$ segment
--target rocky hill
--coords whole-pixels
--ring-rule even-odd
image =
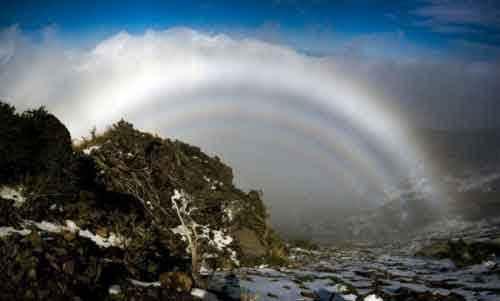
[[[189,300],[193,298],[190,292],[193,286],[205,286],[203,274],[211,271],[265,263],[282,263],[286,258],[285,249],[281,241],[268,224],[266,210],[259,193],[255,191],[245,192],[234,187],[232,170],[218,158],[206,155],[197,147],[138,131],[130,124],[124,121],[119,122],[100,135],[95,134],[75,147],[67,129],[58,119],[42,108],[17,114],[12,106],[0,102],[0,219],[0,300],[26,299],[63,300],[113,299],[118,300],[138,299]]]

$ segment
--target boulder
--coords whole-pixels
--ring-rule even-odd
[[[235,232],[235,237],[239,242],[241,247],[241,251],[243,255],[247,257],[252,259],[259,258],[267,254],[267,250],[260,240],[255,231],[253,231],[247,228],[243,228]]]
[[[199,148],[182,142],[166,139],[136,130],[131,124],[122,120],[102,134],[84,142],[78,149],[94,159],[96,171],[96,182],[110,192],[129,196],[129,200],[145,207],[145,211],[157,226],[163,227],[161,231],[167,248],[180,255],[185,255],[186,245],[179,242],[179,235],[169,231],[181,225],[171,200],[177,193],[189,199],[192,206],[197,208],[192,217],[198,225],[204,225],[207,239],[201,247],[201,252],[212,258],[218,258],[215,267],[229,267],[228,262],[223,258],[231,258],[234,266],[242,260],[246,262],[246,257],[252,258],[265,256],[272,245],[277,245],[281,241],[271,230],[267,222],[267,212],[259,192],[253,191],[246,193],[235,187],[232,182],[233,176],[232,170],[217,157],[211,157],[202,152]],[[222,241],[229,242],[222,246],[212,240],[221,235],[225,237]]]

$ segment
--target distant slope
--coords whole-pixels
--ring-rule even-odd
[[[444,188],[446,194],[445,198],[433,201],[427,200],[425,196],[403,184],[398,190],[397,197],[380,201],[381,205],[376,208],[368,208],[342,215],[332,212],[330,217],[310,219],[302,222],[302,236],[308,236],[320,241],[336,242],[347,241],[382,242],[409,238],[420,229],[442,220],[451,219],[477,221],[500,216],[500,129],[450,130],[416,129],[412,132],[419,145],[423,146],[425,156],[429,159],[428,164],[432,166],[439,176],[434,180],[436,185]]]
[[[443,172],[451,173],[455,174],[459,172],[469,172],[480,169],[487,169],[496,170],[500,165],[500,129],[449,130],[418,129],[414,131],[416,137],[427,153],[428,157],[433,159],[433,163]]]

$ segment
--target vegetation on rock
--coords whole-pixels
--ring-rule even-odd
[[[63,124],[43,108],[18,114],[12,106],[0,103],[0,140],[0,264],[7,272],[2,274],[3,297],[19,295],[21,289],[26,299],[56,299],[72,297],[105,299],[109,297],[126,299],[140,293],[152,294],[161,299],[163,290],[173,290],[172,296],[182,299],[193,284],[201,285],[200,270],[211,270],[236,267],[262,261],[284,260],[286,254],[284,245],[267,223],[267,215],[260,193],[253,191],[247,193],[234,187],[232,170],[218,158],[208,156],[197,147],[138,131],[129,123],[122,120],[100,135],[93,134],[77,146],[72,145],[70,134]],[[257,239],[249,243],[240,233],[251,233]]]

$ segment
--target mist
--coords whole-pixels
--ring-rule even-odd
[[[421,50],[415,55],[379,55],[378,49],[388,41],[395,45],[404,44],[400,36],[382,35],[340,44],[337,51],[325,56],[313,56],[284,44],[231,34],[216,34],[188,28],[176,28],[132,34],[123,31],[80,48],[59,37],[57,30],[51,27],[29,35],[14,25],[0,32],[0,97],[22,110],[44,105],[67,125],[74,139],[85,137],[94,126],[100,131],[122,118],[132,122],[137,128],[192,143],[213,155],[217,155],[234,168],[237,183],[245,189],[262,189],[273,221],[280,224],[292,221],[303,211],[326,218],[380,205],[391,191],[407,178],[412,178],[436,193],[442,188],[434,179],[441,177],[432,170],[432,155],[412,130],[422,128],[456,130],[500,127],[498,104],[500,69],[497,61],[458,56],[445,57]]]

